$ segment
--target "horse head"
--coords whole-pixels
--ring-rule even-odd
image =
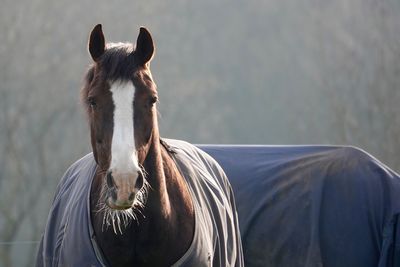
[[[157,126],[157,112],[155,106],[157,99],[157,90],[150,71],[150,62],[153,57],[155,49],[151,35],[145,28],[141,27],[135,46],[131,43],[106,43],[100,23],[92,31],[89,38],[88,49],[93,61],[93,63],[87,73],[81,97],[88,117],[92,149],[99,168],[104,177],[103,198],[108,207],[114,210],[123,210],[131,208],[135,203],[141,190],[146,182],[145,177],[145,172],[142,166],[148,152],[152,135]]]

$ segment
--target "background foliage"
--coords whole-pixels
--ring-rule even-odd
[[[3,0],[0,12],[0,148],[2,152],[0,156],[0,266],[31,266],[37,244],[23,241],[39,241],[56,185],[62,174],[71,163],[90,151],[87,126],[79,104],[79,90],[84,72],[90,62],[86,49],[87,36],[93,26],[101,21],[108,40],[135,42],[140,24],[147,26],[153,34],[157,47],[157,54],[152,64],[152,71],[159,88],[162,136],[188,140],[194,143],[322,144],[342,144],[360,146],[396,170],[400,170],[400,118],[399,113],[400,91],[400,2],[396,0],[296,0],[232,1],[224,0],[182,1],[132,1],[128,0],[90,1]]]

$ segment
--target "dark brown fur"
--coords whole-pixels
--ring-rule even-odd
[[[81,96],[89,121],[92,147],[98,167],[97,172],[92,184],[91,195],[91,217],[97,241],[108,264],[112,266],[169,266],[179,259],[189,247],[193,237],[194,227],[194,213],[190,196],[186,183],[168,152],[160,143],[155,103],[157,99],[157,91],[148,65],[154,53],[154,46],[150,35],[145,29],[141,28],[135,52],[131,44],[118,45],[110,48],[104,47],[104,36],[99,25],[92,30],[89,42],[89,50],[93,59],[94,63],[87,72]],[[133,83],[136,89],[135,94],[134,113],[135,141],[139,160],[147,173],[147,181],[151,187],[149,191],[145,207],[141,209],[137,221],[133,221],[123,230],[123,234],[116,234],[112,228],[103,228],[103,221],[104,211],[98,212],[98,203],[104,201],[100,192],[105,183],[105,174],[110,165],[111,144],[113,128],[113,106],[110,89],[110,83],[116,81],[128,81]]]

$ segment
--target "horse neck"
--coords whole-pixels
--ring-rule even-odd
[[[147,201],[143,211],[145,218],[140,224],[143,228],[137,232],[140,236],[137,237],[147,243],[149,238],[154,238],[157,245],[157,249],[161,249],[163,254],[169,258],[171,264],[184,254],[189,247],[194,233],[194,212],[191,197],[185,181],[178,169],[175,162],[165,147],[161,145],[157,125],[153,131],[151,142],[147,156],[144,162],[144,167],[148,173],[147,180],[151,188],[149,191]]]
[[[147,173],[147,181],[151,187],[151,191],[148,198],[146,208],[151,210],[154,209],[156,210],[153,210],[166,218],[170,217],[172,212],[170,198],[168,193],[167,180],[166,174],[172,165],[166,156],[160,143],[160,138],[156,127],[152,135],[151,142],[147,156],[144,162],[144,167]]]
[[[148,202],[146,206],[149,210],[156,209],[153,211],[166,218],[176,215],[176,213],[183,214],[189,213],[190,217],[193,213],[193,207],[190,194],[185,181],[177,167],[175,162],[165,147],[161,144],[157,124],[156,124],[154,128],[148,153],[143,165],[148,173],[147,180],[151,187]]]

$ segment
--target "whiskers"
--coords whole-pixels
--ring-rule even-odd
[[[134,220],[139,226],[139,217],[144,219],[145,217],[142,211],[145,207],[148,196],[149,190],[151,190],[151,185],[146,181],[147,173],[142,166],[140,166],[141,170],[140,172],[143,178],[143,185],[141,189],[136,194],[134,202],[131,208],[124,210],[118,210],[112,209],[107,205],[105,201],[107,197],[107,193],[108,189],[106,183],[103,183],[99,200],[98,205],[97,203],[98,208],[95,212],[103,215],[102,226],[102,232],[110,227],[112,227],[114,233],[122,235],[127,226],[129,226]]]

